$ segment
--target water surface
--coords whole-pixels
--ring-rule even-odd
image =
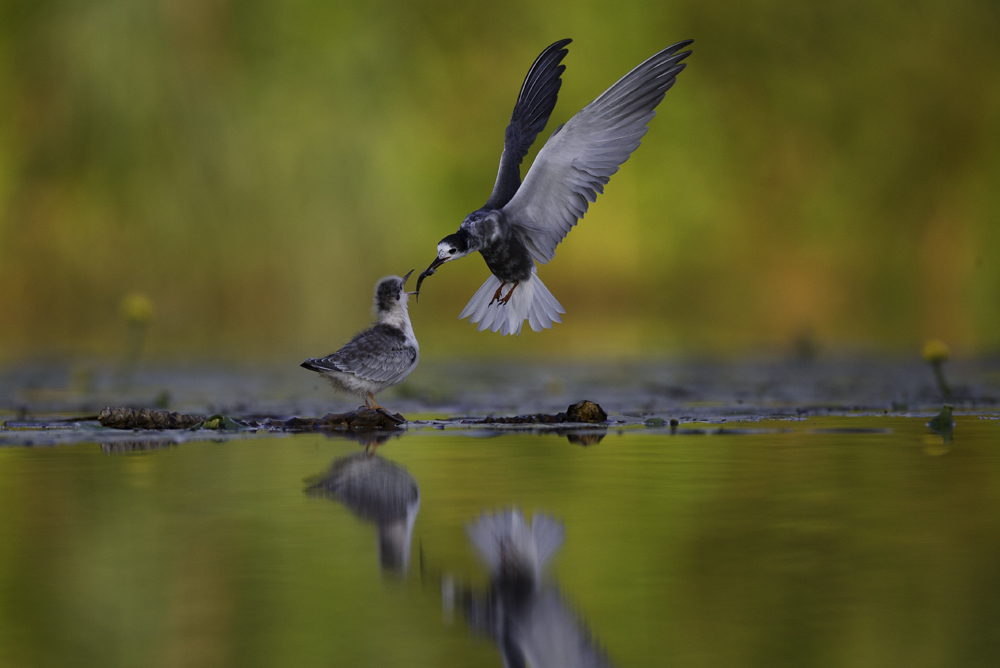
[[[996,666],[1000,656],[1000,421],[967,415],[959,420],[951,443],[924,427],[925,418],[845,417],[752,423],[753,431],[727,436],[612,429],[601,441],[585,447],[562,436],[512,433],[485,438],[468,432],[415,430],[380,445],[371,460],[405,469],[419,488],[419,502],[407,526],[380,527],[378,518],[337,498],[305,493],[337,461],[365,456],[358,442],[312,435],[189,442],[147,450],[103,449],[96,442],[47,448],[0,448],[0,665],[7,666],[272,666],[502,666],[500,645],[467,617],[464,601],[489,599],[489,576],[467,540],[464,527],[482,514],[512,507],[551,515],[564,527],[565,541],[539,588],[560,603],[563,618],[612,666],[764,666]]]

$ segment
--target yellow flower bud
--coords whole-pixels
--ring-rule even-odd
[[[132,293],[124,298],[120,305],[120,309],[123,316],[129,323],[138,324],[146,324],[153,318],[154,312],[153,302],[145,295],[141,293]]]
[[[949,357],[949,347],[943,342],[937,339],[933,339],[926,342],[923,348],[923,359],[928,362],[932,363],[946,361]]]

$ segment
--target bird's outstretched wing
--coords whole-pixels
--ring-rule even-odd
[[[504,148],[494,189],[484,208],[500,209],[513,197],[521,184],[519,167],[538,134],[543,130],[554,108],[561,85],[561,75],[565,68],[560,62],[568,52],[564,47],[570,43],[572,39],[563,39],[547,47],[536,59],[525,78],[505,134]]]
[[[533,258],[543,264],[552,259],[557,245],[585,213],[610,178],[638,147],[657,106],[685,66],[682,62],[692,51],[678,52],[694,40],[685,40],[669,47],[651,57],[635,68],[553,133],[534,161],[522,185],[503,210],[506,219],[520,231]]]
[[[328,370],[346,372],[366,380],[379,382],[391,380],[408,369],[416,361],[417,351],[408,344],[402,332],[393,326],[378,324],[373,327],[358,334],[338,351],[321,359],[307,360],[308,368],[318,371]]]
[[[511,614],[510,625],[511,644],[517,648],[523,665],[525,659],[528,665],[541,667],[572,666],[576,668],[612,668],[613,664],[602,646],[591,634],[586,624],[555,586],[549,586],[531,597],[529,604]]]

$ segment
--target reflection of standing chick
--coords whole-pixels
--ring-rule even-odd
[[[380,456],[371,457],[362,453],[334,460],[329,472],[313,480],[306,491],[312,495],[336,497],[356,516],[377,526],[378,534],[378,551],[380,568],[386,572],[405,576],[409,568],[411,537],[420,505],[420,493],[418,483],[403,467]]]
[[[374,398],[374,394],[405,380],[417,365],[419,356],[419,346],[412,329],[407,308],[408,293],[403,288],[412,271],[403,277],[389,276],[380,280],[375,287],[375,308],[379,322],[358,334],[339,350],[323,358],[306,360],[300,366],[321,373],[339,390],[362,397],[369,408],[380,408]]]

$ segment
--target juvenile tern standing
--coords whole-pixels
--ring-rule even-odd
[[[378,455],[358,452],[352,455],[334,460],[329,472],[312,480],[306,492],[313,495],[337,498],[359,518],[377,526],[379,564],[383,571],[406,576],[409,567],[411,550],[411,540],[416,518],[420,507],[420,490],[416,479],[403,467]]]
[[[376,283],[374,305],[378,322],[355,336],[339,350],[323,358],[308,358],[301,366],[319,373],[328,379],[336,388],[364,399],[367,408],[382,409],[375,401],[374,394],[405,380],[418,364],[419,346],[412,329],[407,310],[408,293],[403,290],[412,270],[403,277],[391,276],[383,278]]]
[[[534,331],[552,327],[565,311],[537,276],[536,263],[547,264],[554,256],[556,247],[582,216],[610,178],[638,147],[656,108],[686,65],[683,61],[692,51],[680,51],[694,40],[681,41],[648,58],[553,132],[535,159],[522,185],[519,166],[538,134],[544,128],[556,102],[565,66],[561,65],[569,38],[553,43],[540,54],[526,76],[505,134],[504,148],[493,192],[485,205],[467,216],[456,233],[447,236],[438,243],[437,257],[418,279],[417,294],[423,279],[445,263],[479,250],[492,273],[458,317],[477,323],[479,331],[487,329],[504,334],[519,334],[526,318]]]

